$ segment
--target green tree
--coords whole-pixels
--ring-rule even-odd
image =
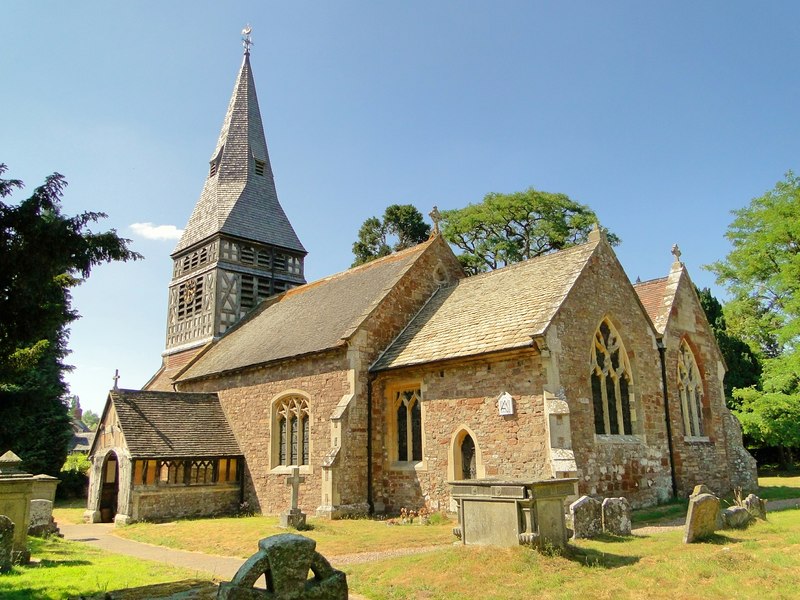
[[[67,355],[68,325],[79,316],[72,307],[70,290],[81,283],[96,265],[110,261],[138,259],[140,255],[128,249],[128,240],[119,238],[114,230],[96,234],[88,228],[106,215],[89,211],[72,217],[62,214],[60,202],[66,182],[58,173],[48,177],[43,185],[35,189],[32,195],[15,206],[0,200],[0,450],[13,449],[24,461],[27,470],[57,475],[64,461],[71,432],[63,373],[71,368],[63,362]],[[0,199],[6,198],[23,186],[22,181],[0,178]],[[0,163],[0,175],[6,172],[6,166]]]
[[[89,429],[93,431],[96,430],[100,418],[98,414],[90,410],[83,411],[83,414],[81,420]]]
[[[760,386],[733,392],[741,402],[739,415],[746,433],[762,444],[779,447],[785,456],[787,450],[800,445],[800,326],[800,185],[800,179],[790,172],[772,190],[752,200],[748,206],[732,212],[735,217],[726,234],[733,247],[724,260],[710,265],[719,283],[727,288],[732,297],[724,311],[729,330],[743,339],[761,356],[763,369]]]
[[[408,204],[402,205],[394,204],[387,207],[381,220],[376,217],[368,218],[362,225],[358,233],[358,239],[353,245],[353,252],[355,259],[352,266],[357,266],[390,254],[395,251],[411,247],[428,239],[430,232],[430,226],[424,222],[422,214],[412,205]]]
[[[727,367],[724,383],[724,389],[727,403],[729,408],[740,408],[740,403],[734,396],[732,391],[736,388],[747,388],[758,384],[762,370],[758,356],[743,340],[729,332],[721,303],[712,294],[710,288],[696,289],[697,293]]]
[[[463,251],[459,258],[468,274],[474,274],[497,268],[585,242],[597,219],[595,213],[587,206],[573,201],[565,194],[545,192],[530,188],[524,191],[508,194],[488,193],[480,204],[471,204],[461,209],[442,211],[443,233],[446,240]],[[607,232],[608,241],[614,245],[619,244],[619,237]]]

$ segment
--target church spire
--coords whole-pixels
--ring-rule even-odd
[[[169,287],[169,298],[166,353],[170,354],[197,347],[222,334],[262,299],[304,283],[303,265],[306,252],[278,200],[250,62],[251,30],[248,25],[242,32],[244,55],[216,146],[212,154],[203,190],[172,256],[174,262],[173,277]]]
[[[244,55],[217,144],[211,156],[205,185],[173,256],[218,233],[226,234],[284,248],[305,254],[305,250],[278,201],[250,62],[251,30],[248,25],[243,31]]]

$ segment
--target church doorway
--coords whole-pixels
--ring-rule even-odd
[[[461,459],[461,479],[468,480],[476,478],[477,473],[475,444],[473,438],[468,433],[463,436],[460,449]]]
[[[111,452],[107,455],[102,471],[102,477],[100,495],[100,510],[101,522],[108,523],[113,522],[117,512],[119,491],[119,463],[115,453]]]

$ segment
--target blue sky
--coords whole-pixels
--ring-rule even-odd
[[[69,179],[63,208],[70,214],[89,209],[109,213],[100,226],[119,230],[147,260],[99,267],[73,297],[82,319],[72,327],[69,383],[86,408],[100,412],[115,369],[120,369],[121,387],[138,388],[158,369],[165,338],[167,289],[175,240],[150,240],[130,226],[140,223],[183,228],[199,195],[241,60],[240,30],[249,22],[253,29],[252,62],[279,198],[307,251],[306,276],[310,281],[347,268],[352,261],[351,246],[361,222],[393,203],[413,203],[426,215],[434,204],[445,210],[480,201],[487,192],[514,192],[531,186],[564,194],[595,209],[603,224],[624,240],[617,253],[630,278],[664,277],[671,263],[670,246],[678,242],[693,279],[701,286],[713,286],[713,277],[700,266],[723,258],[729,249],[724,235],[734,210],[774,186],[800,157],[798,2],[498,2],[409,0],[402,2],[73,2],[5,0],[0,41],[0,161],[31,190],[55,170]]]

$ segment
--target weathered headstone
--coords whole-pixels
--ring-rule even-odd
[[[721,514],[723,526],[728,529],[745,529],[755,518],[745,507],[739,506],[732,506],[724,509]]]
[[[591,538],[595,537],[602,532],[602,505],[598,500],[589,496],[582,496],[568,507],[572,517],[573,539],[585,538]]]
[[[744,499],[743,504],[744,508],[755,518],[765,520],[767,511],[766,506],[766,502],[762,499],[754,494],[751,493]]]
[[[690,496],[689,505],[685,527],[684,536],[684,543],[691,543],[697,540],[700,540],[713,534],[716,530],[720,503],[718,498],[712,494],[706,493]]]
[[[315,550],[316,544],[315,540],[299,535],[286,533],[259,540],[259,551],[244,563],[231,582],[221,583],[217,596],[218,600],[246,600],[259,598],[274,599],[287,599],[346,600],[348,596],[346,576],[343,572],[333,569],[327,560]],[[252,588],[261,575],[265,576],[267,587],[266,591]],[[309,569],[313,574],[313,579],[308,579]]]
[[[31,501],[30,518],[30,522],[28,530],[28,535],[39,536],[43,536],[58,533],[58,528],[55,524],[52,516],[53,506],[53,502],[42,499],[35,499]]]
[[[616,535],[626,536],[631,535],[631,507],[627,499],[623,497],[617,498],[607,498],[602,501],[602,528],[605,533]]]
[[[300,529],[304,528],[306,524],[306,516],[298,507],[299,485],[305,482],[305,477],[300,476],[298,467],[294,467],[291,476],[287,477],[286,484],[291,486],[291,508],[279,515],[279,526],[285,528],[292,527],[290,528]]]
[[[4,573],[10,571],[13,563],[14,531],[15,525],[6,515],[0,515],[0,573]]]
[[[692,493],[689,497],[698,496],[704,494],[714,494],[705,484],[700,484],[695,486]]]

